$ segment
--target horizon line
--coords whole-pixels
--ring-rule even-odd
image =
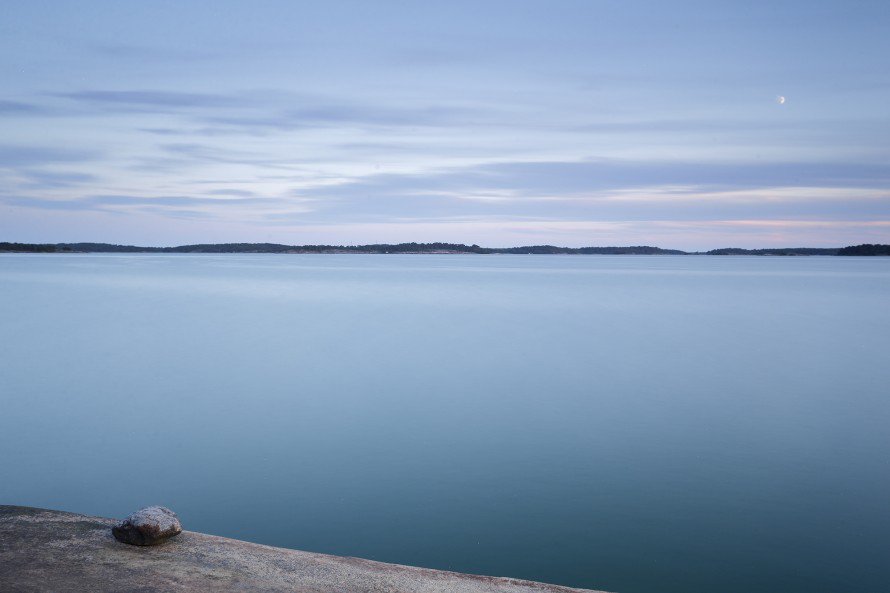
[[[648,245],[566,247],[548,244],[526,245],[510,247],[482,247],[476,244],[433,242],[374,243],[358,245],[307,244],[299,245],[265,242],[194,243],[171,246],[144,246],[94,242],[35,243],[8,242],[0,242],[0,252],[51,253],[124,253],[128,252],[169,253],[253,253],[328,254],[337,252],[379,254],[459,254],[540,254],[693,255],[742,255],[746,254],[769,255],[890,255],[890,245],[865,243],[838,247],[797,247],[751,248],[725,247],[694,251],[664,248]]]

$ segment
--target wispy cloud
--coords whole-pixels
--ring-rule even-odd
[[[401,218],[438,219],[497,217],[506,221],[517,217],[539,220],[662,220],[770,217],[796,219],[890,217],[890,167],[834,164],[750,164],[611,162],[582,162],[502,163],[407,174],[376,174],[297,190],[298,197],[315,200],[316,207],[306,221],[393,221]]]
[[[585,161],[509,162],[450,168],[419,173],[392,173],[374,174],[307,191],[317,195],[380,198],[393,195],[442,196],[463,194],[505,198],[514,201],[561,198],[566,200],[621,196],[620,191],[653,188],[660,194],[686,195],[705,192],[731,192],[743,189],[774,188],[858,188],[890,191],[890,165],[872,165],[841,163],[744,163],[664,162],[601,159]]]
[[[76,187],[91,183],[95,183],[99,178],[95,175],[88,173],[69,171],[48,170],[36,169],[18,169],[15,174],[21,178],[21,182],[20,187],[40,190],[47,189],[55,189]]]
[[[252,191],[239,189],[218,189],[205,192],[206,195],[221,196],[231,196],[248,198],[256,196],[256,193]]]
[[[173,47],[164,44],[146,45],[119,42],[107,43],[88,42],[83,45],[89,52],[105,58],[112,58],[116,60],[129,59],[143,61],[156,61],[167,62],[175,60],[203,61],[217,59],[226,54],[221,51],[211,51],[204,49]]]
[[[181,162],[193,161],[210,163],[236,165],[251,165],[255,167],[278,169],[292,169],[298,166],[294,159],[279,155],[269,156],[263,153],[227,148],[201,143],[166,143],[158,146],[163,152],[171,154],[179,158]]]
[[[162,110],[177,109],[200,109],[239,106],[246,104],[234,96],[228,95],[150,90],[88,90],[68,93],[57,93],[56,96],[91,105],[109,107]]]
[[[36,104],[17,101],[0,100],[0,116],[24,116],[45,115],[50,111],[44,107]]]
[[[285,206],[289,203],[281,198],[257,197],[220,198],[189,196],[158,195],[154,196],[138,195],[99,194],[79,196],[73,199],[51,199],[8,195],[0,197],[0,203],[12,206],[52,210],[104,211],[133,211],[147,207],[156,212],[180,213],[183,208],[197,209],[205,214],[224,211],[244,211],[257,212],[263,209]]]
[[[172,135],[176,133],[199,133],[207,136],[227,129],[250,133],[266,130],[285,131],[306,128],[345,126],[372,127],[427,127],[480,124],[491,119],[491,112],[478,107],[443,103],[394,105],[390,103],[376,104],[368,101],[348,102],[339,97],[270,90],[220,94],[141,89],[137,90],[85,90],[63,93],[53,93],[54,97],[68,100],[86,108],[127,112],[189,115],[192,130],[166,127],[142,127],[142,131],[162,135]],[[24,107],[10,104],[9,109]]]
[[[381,106],[338,104],[333,101],[329,103],[317,103],[289,109],[273,110],[253,115],[228,115],[199,118],[203,122],[207,124],[251,131],[266,129],[284,131],[305,128],[332,127],[409,127],[422,128],[461,125],[471,125],[481,120],[479,110],[464,107],[444,106],[414,107],[385,107]]]
[[[101,153],[95,150],[83,148],[60,148],[30,145],[0,145],[0,168],[7,167],[23,167],[61,163],[74,163],[99,160]]]

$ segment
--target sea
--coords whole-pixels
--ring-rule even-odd
[[[625,593],[877,593],[890,590],[890,258],[534,255],[0,254],[0,502],[118,518],[146,505],[163,504],[178,513],[186,529],[290,548],[456,571],[510,577]]]

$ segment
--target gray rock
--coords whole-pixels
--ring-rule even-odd
[[[117,525],[112,528],[112,533],[117,540],[124,543],[143,546],[157,545],[182,532],[182,527],[176,514],[168,508],[157,506],[151,506],[139,510],[133,513]]]

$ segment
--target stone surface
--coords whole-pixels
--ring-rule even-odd
[[[124,591],[143,593],[201,593],[235,591],[243,593],[535,593],[579,593],[583,590],[514,579],[469,575],[277,548],[186,531],[162,546],[124,546],[115,541],[110,530],[115,520],[26,507],[0,506],[0,590],[4,593],[31,593],[69,591],[88,591],[92,593],[117,593]]]
[[[112,533],[117,540],[124,543],[143,546],[157,545],[182,532],[182,527],[176,514],[166,507],[150,506],[139,510],[131,514],[120,523],[112,528]]]

